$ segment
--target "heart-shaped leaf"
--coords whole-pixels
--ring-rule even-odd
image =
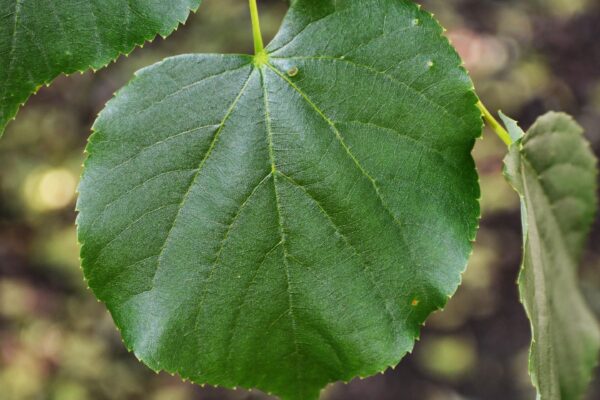
[[[397,0],[296,0],[268,51],[255,56],[221,55],[189,55],[172,58],[145,69],[107,105],[95,125],[80,191],[78,220],[84,272],[94,293],[107,305],[129,348],[152,369],[171,371],[196,382],[229,387],[255,387],[291,400],[315,399],[327,382],[371,375],[396,364],[412,348],[422,323],[432,311],[441,308],[458,286],[479,222],[479,187],[471,151],[482,125],[472,84],[437,22],[412,2]]]
[[[597,206],[596,192],[597,184],[596,159],[582,135],[582,129],[566,114],[550,113],[540,118],[522,139],[513,145],[506,160],[506,176],[522,197],[524,236],[524,260],[519,282],[521,298],[531,322],[533,335],[530,358],[530,374],[542,400],[572,400],[581,399],[590,380],[600,347],[600,331],[597,322],[583,299],[578,284],[577,267]]]
[[[78,1],[74,0],[0,0],[0,137],[10,120],[14,118],[20,106],[44,84],[48,84],[60,74],[101,68],[120,55],[130,53],[136,45],[140,45],[159,34],[164,37],[173,32],[179,24],[186,20],[190,11],[198,8],[201,0],[145,0],[141,1],[101,0]]]

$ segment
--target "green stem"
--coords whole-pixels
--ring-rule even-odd
[[[263,52],[264,46],[261,31],[257,4],[256,0],[249,0],[249,3],[251,15],[254,44],[255,54],[257,55]]]
[[[493,130],[506,145],[509,146],[513,143],[511,136],[489,111],[480,100],[477,105],[489,127]]]

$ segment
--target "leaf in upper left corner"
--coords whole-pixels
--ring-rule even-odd
[[[50,0],[0,0],[0,138],[8,122],[14,118],[20,106],[43,85],[49,83],[62,73],[68,74],[89,69],[101,69],[120,55],[130,53],[134,47],[154,38],[158,34],[165,37],[172,33],[178,25],[186,20],[190,11],[198,8],[202,0],[148,0],[140,1],[94,0],[83,1],[67,0],[56,1]]]

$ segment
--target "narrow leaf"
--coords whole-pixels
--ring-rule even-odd
[[[442,307],[458,286],[479,222],[479,187],[471,151],[482,125],[472,84],[437,21],[409,0],[296,0],[274,41],[258,57],[231,55],[189,55],[168,59],[144,70],[106,106],[95,125],[80,191],[78,220],[84,272],[94,293],[107,305],[129,348],[152,369],[171,371],[196,382],[229,387],[259,388],[290,400],[314,400],[326,383],[374,374],[396,364],[412,348],[422,323],[431,312]]]
[[[48,84],[62,73],[68,74],[89,69],[100,69],[119,56],[131,52],[136,45],[140,45],[159,34],[165,37],[174,31],[178,25],[186,20],[190,11],[198,8],[201,0],[154,0],[134,1],[112,0],[89,0],[85,1],[71,0],[0,0],[0,137],[10,120],[14,118],[20,106],[44,84]]]
[[[518,122],[505,115],[501,110],[499,114],[513,142],[517,141],[523,137],[525,133],[522,129],[518,124]]]
[[[506,176],[522,197],[524,229],[524,260],[519,282],[521,298],[531,322],[533,336],[530,357],[530,374],[542,400],[570,400],[581,399],[591,378],[600,347],[600,331],[597,322],[582,297],[578,283],[578,265],[597,206],[596,192],[597,178],[596,160],[582,134],[582,129],[566,114],[550,113],[540,118],[524,137],[512,147],[506,161]]]

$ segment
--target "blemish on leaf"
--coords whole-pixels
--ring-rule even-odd
[[[418,306],[420,303],[420,301],[419,300],[415,298],[415,299],[412,300],[411,305],[414,307]]]
[[[413,18],[412,24],[413,26],[417,26],[420,25],[421,22],[420,19],[416,18],[414,20]]]
[[[427,68],[430,69],[434,66],[434,62],[430,60],[430,61],[427,62]]]
[[[293,77],[297,76],[299,72],[299,69],[295,66],[289,69],[288,68],[287,74],[288,76]]]

